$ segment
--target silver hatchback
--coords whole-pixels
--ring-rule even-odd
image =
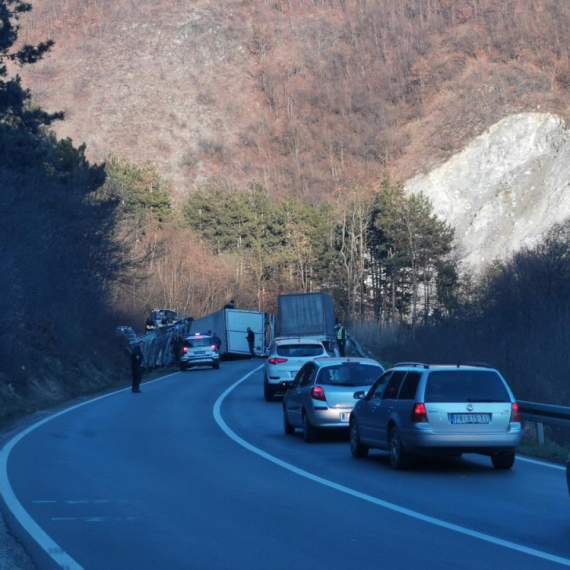
[[[389,450],[390,464],[395,470],[405,468],[414,455],[429,454],[460,455],[464,453],[477,453],[489,455],[496,469],[511,469],[515,460],[515,449],[520,442],[522,432],[518,406],[506,382],[496,369],[486,366],[439,366],[411,363],[394,366],[384,374],[355,406],[350,419],[350,445],[352,454],[356,457],[366,456],[370,447]]]
[[[297,374],[283,401],[283,414],[284,430],[286,434],[292,434],[297,427],[303,429],[305,441],[310,442],[316,441],[320,428],[348,428],[350,414],[359,397],[383,374],[384,368],[376,361],[364,358],[333,358],[319,358],[305,364]]]

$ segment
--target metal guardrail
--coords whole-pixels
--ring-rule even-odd
[[[530,421],[544,424],[555,425],[563,427],[570,427],[570,407],[558,406],[525,401],[518,401],[521,419],[525,421]]]

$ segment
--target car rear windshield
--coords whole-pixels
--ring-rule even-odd
[[[501,378],[496,372],[481,370],[450,370],[448,371],[435,371],[429,373],[425,390],[425,402],[436,402],[440,403],[455,402],[510,402],[510,397]]]
[[[277,355],[287,357],[306,357],[319,356],[323,354],[324,350],[321,345],[313,344],[293,344],[291,345],[278,345],[276,349]]]
[[[353,386],[371,386],[380,376],[383,372],[382,367],[367,364],[353,363],[344,363],[328,366],[322,369],[317,376],[316,383],[324,385]]]
[[[197,338],[189,339],[185,341],[185,346],[191,348],[206,347],[211,346],[212,342],[210,338],[208,337],[206,338]]]

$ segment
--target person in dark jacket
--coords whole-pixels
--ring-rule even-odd
[[[215,332],[212,335],[212,340],[213,342],[217,347],[219,353],[222,343],[222,341]]]
[[[247,329],[247,336],[246,336],[250,352],[251,358],[255,357],[254,347],[255,339],[255,334],[251,329],[249,326]]]
[[[141,391],[139,387],[142,379],[142,375],[144,366],[144,357],[142,351],[143,342],[139,341],[137,345],[133,350],[131,354],[132,389],[132,393],[140,393]]]
[[[175,361],[175,364],[178,365],[180,361],[181,352],[183,347],[183,340],[181,336],[177,334],[171,342],[171,344]]]

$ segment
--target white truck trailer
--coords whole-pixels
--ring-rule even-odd
[[[270,330],[270,317],[265,312],[224,308],[211,314],[193,320],[191,327],[191,333],[201,332],[206,334],[209,330],[216,334],[222,341],[219,355],[250,355],[247,339],[247,327],[251,328],[255,335],[254,351],[257,356],[264,356],[271,336]]]

